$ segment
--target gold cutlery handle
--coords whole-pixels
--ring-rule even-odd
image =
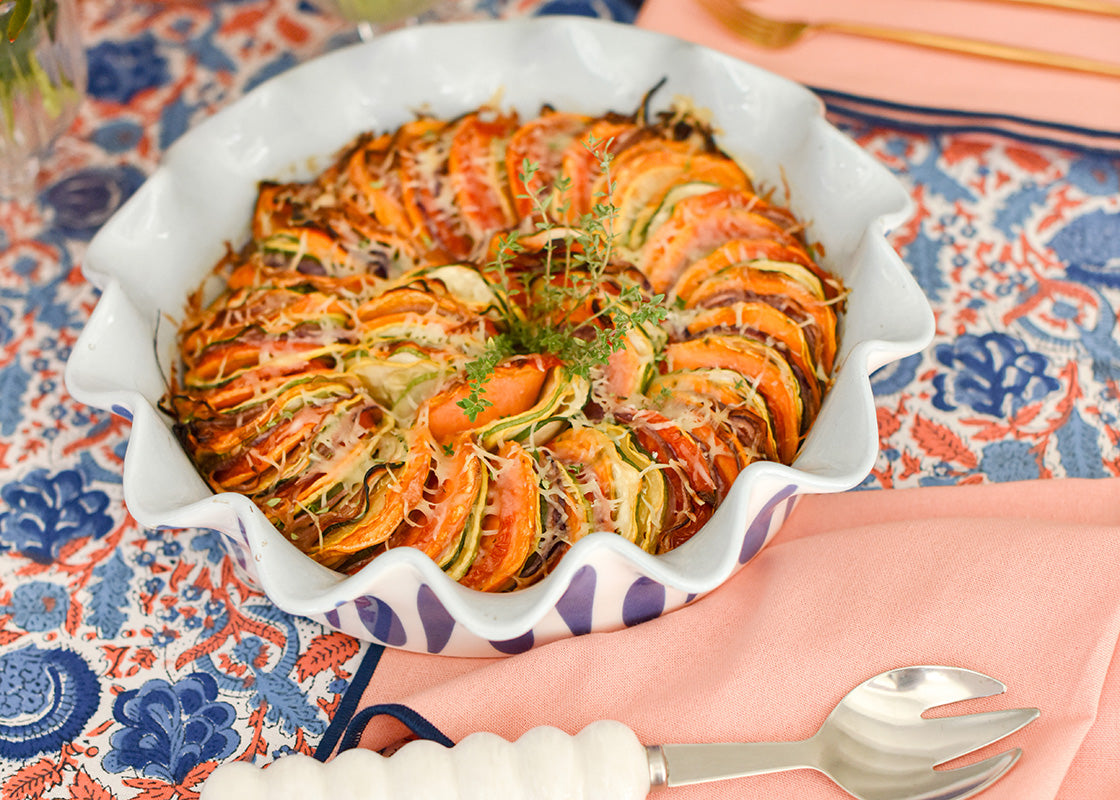
[[[1109,16],[1120,17],[1120,3],[1112,2],[1108,0],[994,0],[992,1],[1015,5],[1026,5],[1050,9],[1072,11]]]
[[[1075,72],[1120,77],[1120,63],[1112,63],[1084,57],[1057,53],[1025,47],[935,33],[914,31],[856,23],[826,21],[811,24],[811,29],[818,31],[826,31],[873,39],[892,41],[930,49],[955,52],[986,58],[1065,70]]]

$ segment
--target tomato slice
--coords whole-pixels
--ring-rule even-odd
[[[448,154],[453,128],[445,122],[425,117],[405,124],[398,132],[401,183],[403,204],[412,228],[427,237],[430,249],[445,252],[449,261],[464,260],[471,254],[473,243],[461,217],[455,208],[453,188],[449,185]]]
[[[510,585],[533,550],[540,535],[539,485],[534,459],[522,446],[513,441],[505,441],[499,448],[500,465],[488,491],[488,506],[494,510],[484,520],[478,555],[460,582],[465,586],[482,591],[498,591]]]
[[[712,467],[699,443],[676,422],[653,410],[646,409],[630,414],[624,413],[621,418],[634,433],[640,446],[661,464],[669,466],[662,471],[667,483],[666,514],[655,552],[664,552],[686,541],[710,519],[718,502],[717,486]]]
[[[582,114],[549,111],[521,125],[511,137],[506,150],[506,173],[513,202],[518,218],[525,219],[536,216],[538,202],[546,203],[549,199],[546,193],[551,190],[561,170],[564,152],[573,139],[588,127],[590,119]],[[531,175],[525,172],[526,161],[536,169]]]
[[[472,112],[458,122],[451,140],[448,161],[448,173],[458,206],[475,243],[487,241],[494,232],[511,228],[516,221],[511,200],[507,194],[503,154],[506,142],[518,125],[517,114],[485,116]]]

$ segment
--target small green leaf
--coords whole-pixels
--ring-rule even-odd
[[[25,26],[30,16],[32,5],[32,0],[15,0],[15,5],[10,13],[8,21],[7,34],[9,43],[13,43],[19,35]]]

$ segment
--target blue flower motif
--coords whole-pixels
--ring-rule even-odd
[[[1072,162],[1067,178],[1069,182],[1088,194],[1104,196],[1114,195],[1120,192],[1120,167],[1113,156],[1102,153],[1092,153],[1084,155]]]
[[[1109,213],[1103,210],[1095,210],[1076,219],[1064,226],[1047,243],[1067,266],[1067,276],[1070,280],[1104,288],[1120,289],[1120,213]]]
[[[114,718],[125,727],[110,735],[110,752],[103,759],[103,767],[117,774],[131,767],[146,776],[178,784],[198,765],[207,761],[224,759],[233,753],[239,742],[239,735],[231,728],[236,716],[233,706],[217,699],[218,685],[212,677],[203,673],[195,673],[173,684],[161,679],[150,679],[139,689],[122,692],[116,699],[113,709]]]
[[[14,328],[12,322],[14,313],[10,307],[4,305],[0,307],[0,346],[8,344],[14,337]],[[3,249],[3,242],[0,242],[0,249]]]
[[[144,181],[145,175],[135,167],[126,166],[86,168],[72,173],[45,189],[41,195],[42,202],[54,212],[54,227],[65,235],[80,239],[89,239],[135,191]]]
[[[78,737],[97,709],[100,696],[98,677],[79,655],[67,649],[45,650],[31,646],[0,655],[0,758],[16,761],[26,760],[40,753],[57,752],[61,745]]]
[[[192,584],[182,588],[179,593],[181,599],[192,602],[199,599],[202,595],[202,591],[200,587]]]
[[[932,403],[939,409],[951,411],[963,404],[980,413],[1003,417],[1008,411],[1013,412],[1024,404],[1040,399],[1060,387],[1060,382],[1044,373],[1049,363],[1042,354],[1028,350],[1022,341],[1000,332],[992,332],[978,336],[966,333],[951,344],[941,344],[935,349],[936,360],[952,372],[938,375],[933,380],[935,391]]]
[[[75,470],[65,470],[52,477],[42,468],[33,470],[24,480],[7,484],[0,491],[0,497],[9,509],[0,514],[0,547],[10,547],[41,563],[48,563],[54,560],[65,543],[81,537],[101,538],[113,528],[113,519],[104,512],[110,501],[104,492],[85,489],[81,473]]]
[[[10,605],[0,608],[0,613],[10,613],[16,625],[26,631],[43,632],[60,628],[66,619],[70,605],[70,598],[68,590],[53,583],[42,581],[36,581],[17,586],[13,593]]]
[[[18,360],[14,360],[0,370],[0,434],[6,437],[11,436],[15,433],[23,419],[24,412],[23,397],[30,384],[31,376]]]
[[[173,643],[179,636],[178,632],[171,629],[165,626],[160,632],[152,634],[151,640],[154,647],[165,647]]]
[[[992,482],[1005,482],[1038,479],[1040,470],[1037,457],[1032,453],[1030,444],[1023,441],[1010,440],[994,442],[983,447],[979,468]]]
[[[136,37],[123,41],[105,41],[88,50],[89,93],[94,98],[126,104],[139,92],[169,83],[170,77],[167,60],[157,52],[157,39],[149,30]]]
[[[1022,187],[1006,197],[993,222],[996,228],[1009,238],[1014,239],[1017,231],[1022,229],[1030,216],[1046,205],[1048,191],[1046,187],[1041,187],[1032,182],[1027,182]]]
[[[916,354],[891,363],[880,368],[871,375],[871,383],[873,391],[876,396],[899,393],[913,382],[922,361],[922,354]]]
[[[135,147],[141,139],[143,134],[143,127],[130,120],[112,120],[103,124],[91,134],[92,141],[109,153],[126,153]]]
[[[207,561],[211,564],[217,564],[224,558],[227,552],[222,535],[215,531],[202,531],[191,540],[190,550],[196,552],[205,552]]]

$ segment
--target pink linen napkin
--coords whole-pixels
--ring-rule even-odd
[[[785,50],[766,50],[745,42],[719,25],[700,6],[698,0],[645,0],[636,24],[713,47],[804,84],[903,104],[1008,115],[1115,132],[1120,131],[1120,78],[1095,76],[1003,63],[829,33],[814,34]],[[1120,64],[1120,18],[979,0],[743,0],[748,7],[777,17],[860,22],[943,33],[1072,54]]]
[[[596,719],[617,719],[633,728],[644,743],[795,739],[812,735],[839,698],[862,681],[889,668],[914,664],[946,664],[980,670],[1008,684],[1006,694],[969,703],[964,711],[1037,706],[1043,713],[1033,724],[983,751],[988,755],[1021,746],[1025,755],[1008,776],[984,794],[985,800],[1093,800],[1120,797],[1120,480],[1066,480],[804,497],[771,545],[724,586],[677,612],[630,629],[560,641],[508,659],[453,659],[386,650],[360,704],[403,703],[455,740],[483,729],[514,739],[535,725],[553,725],[573,733]],[[671,790],[673,799],[795,797],[808,800],[848,797],[820,774],[805,770]],[[396,720],[378,716],[366,728],[361,745],[381,750],[401,738],[406,729]]]

